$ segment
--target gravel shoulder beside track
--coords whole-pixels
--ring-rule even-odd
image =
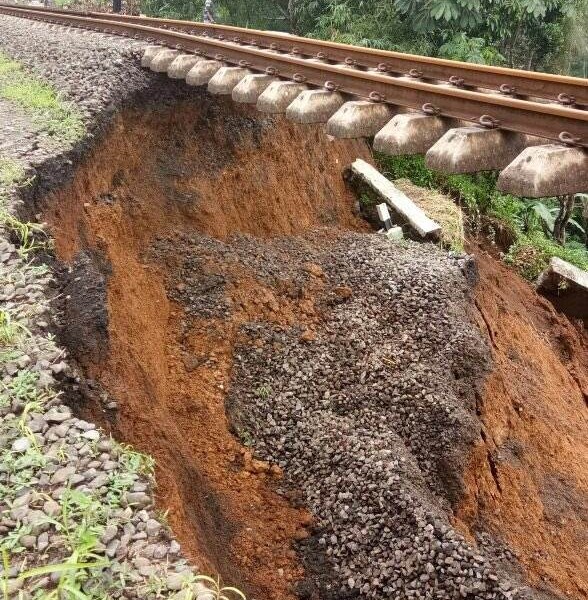
[[[34,250],[27,252],[11,218],[19,214],[23,197],[36,177],[57,163],[67,170],[72,149],[69,144],[47,136],[29,112],[0,99],[0,168],[13,169],[18,176],[0,186],[2,221],[0,225],[0,445],[0,546],[9,568],[0,567],[0,585],[6,597],[43,598],[76,580],[86,597],[133,598],[212,598],[206,587],[195,579],[195,572],[182,557],[180,547],[154,507],[154,484],[151,459],[115,442],[93,425],[74,416],[58,391],[63,377],[77,377],[68,364],[66,352],[57,346],[52,331],[58,316],[55,309],[55,283],[48,267],[38,262]],[[94,130],[103,124],[120,100],[147,83],[149,75],[142,72],[132,57],[131,43],[124,40],[112,40],[99,35],[57,31],[39,24],[32,35],[30,22],[0,15],[0,51],[29,67],[36,75],[53,84],[81,113],[89,132],[79,145],[88,144]],[[62,565],[66,562],[107,563],[88,570],[73,566],[71,571],[56,570],[36,575],[29,570],[37,566]],[[36,232],[37,242],[48,242],[43,234]]]

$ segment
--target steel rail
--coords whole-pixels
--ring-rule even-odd
[[[244,65],[255,71],[272,73],[277,76],[306,82],[319,87],[329,82],[329,88],[364,98],[377,99],[388,104],[422,110],[425,104],[428,112],[472,122],[490,124],[508,130],[555,140],[565,139],[576,145],[588,147],[588,112],[556,104],[533,102],[501,95],[467,90],[452,86],[444,86],[406,78],[394,78],[378,72],[356,70],[340,65],[311,61],[295,55],[287,55],[223,40],[203,37],[132,23],[78,16],[64,13],[51,13],[13,7],[0,6],[0,11],[17,16],[31,17],[64,25],[71,25],[155,42],[217,59],[232,64]]]
[[[341,63],[365,69],[374,69],[393,75],[411,75],[425,81],[452,81],[455,85],[468,89],[481,88],[517,98],[539,98],[582,109],[588,109],[588,80],[580,78],[467,63],[449,60],[353,46],[332,42],[312,39],[276,32],[268,32],[231,26],[176,20],[92,12],[76,12],[11,5],[19,8],[44,12],[61,13],[160,27],[195,34],[228,39],[243,44],[247,44],[304,57],[318,57],[322,60]]]

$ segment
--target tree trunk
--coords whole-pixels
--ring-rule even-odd
[[[554,238],[560,245],[565,246],[565,232],[568,222],[572,215],[574,204],[574,194],[557,197],[560,204],[560,209],[554,224],[553,235]]]
[[[588,249],[588,194],[582,194],[580,195],[582,210],[582,214],[584,231],[585,241],[586,246]]]

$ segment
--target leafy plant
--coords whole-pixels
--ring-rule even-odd
[[[6,210],[0,210],[0,226],[2,226],[14,235],[19,245],[19,253],[26,258],[30,252],[42,249],[46,249],[49,245],[49,238],[41,225],[30,222],[25,222],[21,221]]]
[[[486,41],[480,37],[469,37],[465,32],[461,32],[454,35],[445,42],[439,49],[439,55],[442,57],[467,62],[481,64],[500,64],[504,62],[504,58],[494,47],[487,45]]]
[[[13,343],[19,334],[24,333],[29,333],[26,327],[17,321],[13,320],[11,314],[8,310],[0,309],[0,345],[5,346]]]

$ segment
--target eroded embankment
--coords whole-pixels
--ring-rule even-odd
[[[182,238],[185,231],[199,231],[222,238],[235,230],[262,236],[272,233],[292,234],[321,223],[357,229],[365,227],[350,211],[352,201],[340,175],[342,165],[367,152],[360,142],[330,143],[316,130],[302,131],[288,124],[273,128],[272,121],[237,115],[216,103],[190,104],[150,111],[128,112],[118,118],[111,134],[87,159],[69,186],[47,198],[45,215],[55,231],[57,257],[75,266],[64,292],[72,298],[65,305],[65,340],[90,378],[96,380],[111,396],[101,407],[116,399],[119,410],[106,413],[106,420],[119,437],[156,456],[161,506],[169,510],[169,520],[187,554],[209,572],[220,571],[228,581],[258,591],[261,597],[287,597],[290,583],[301,574],[289,541],[300,536],[310,517],[270,490],[264,480],[279,474],[252,473],[239,467],[241,447],[228,431],[223,398],[229,381],[232,345],[239,319],[224,325],[207,320],[205,332],[185,316],[180,297],[187,283],[179,272],[173,288],[165,293],[166,272],[183,269]],[[271,310],[271,299],[258,284],[243,283],[252,314]],[[170,266],[142,257],[158,237],[171,241]],[[212,298],[218,282],[203,275],[191,297]],[[93,417],[104,422],[99,403],[86,405]]]
[[[288,598],[295,589],[301,596],[424,597],[494,598],[518,586],[517,564],[491,537],[476,551],[452,527],[452,506],[465,497],[457,524],[467,534],[486,529],[518,550],[537,584],[543,574],[507,533],[514,523],[529,523],[524,511],[510,511],[508,520],[486,518],[483,484],[496,461],[486,461],[488,437],[499,438],[492,415],[502,414],[511,396],[493,391],[491,375],[484,394],[477,388],[489,364],[487,351],[467,314],[469,290],[457,261],[428,246],[393,247],[374,237],[343,233],[366,228],[352,211],[354,200],[344,186],[340,170],[368,149],[360,142],[328,142],[320,130],[262,119],[203,95],[199,102],[181,102],[120,114],[107,138],[84,160],[71,183],[44,200],[44,214],[55,233],[57,256],[72,267],[65,279],[65,341],[88,377],[80,384],[82,410],[157,459],[160,502],[188,556],[207,571],[215,571],[260,598]],[[227,392],[236,433],[270,463],[256,461],[233,436],[225,411]],[[497,289],[484,284],[493,274],[482,269],[484,302],[496,306]],[[565,569],[581,571],[577,565],[572,543]],[[301,540],[306,573],[291,543]],[[530,381],[539,374],[531,366],[522,373]],[[570,581],[550,579],[556,592]],[[474,445],[482,449],[475,455],[462,479]],[[503,317],[486,310],[490,325]],[[500,367],[500,375],[509,385],[509,369]],[[573,409],[569,422],[580,425],[581,419]],[[550,568],[559,569],[557,556],[549,557]],[[331,228],[305,234],[320,225]]]
[[[545,583],[560,595],[578,599],[588,597],[588,438],[588,341],[585,333],[575,327],[525,282],[480,247],[475,246],[470,249],[476,254],[480,272],[480,282],[476,291],[476,305],[481,330],[486,330],[492,346],[494,367],[487,380],[477,408],[483,423],[483,441],[474,452],[465,475],[466,493],[457,512],[458,519],[463,519],[475,530],[487,530],[503,539],[521,561],[534,584]]]

